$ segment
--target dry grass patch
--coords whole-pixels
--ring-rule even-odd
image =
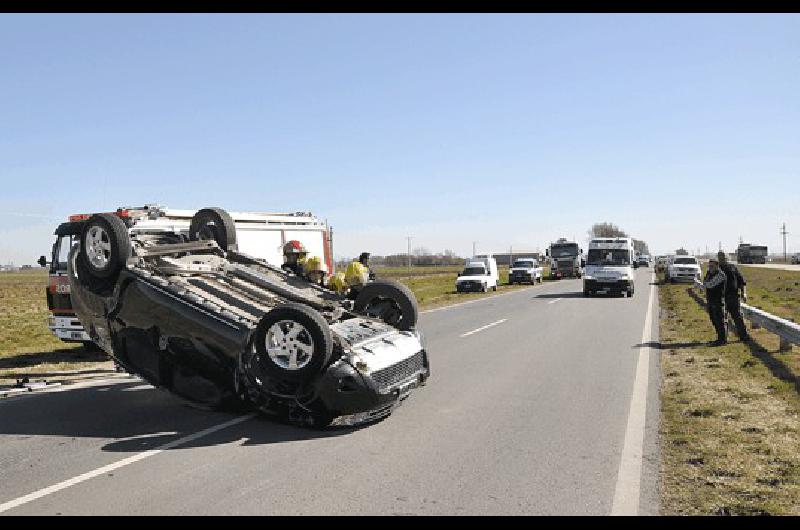
[[[777,353],[778,339],[762,330],[753,330],[752,334],[757,343],[751,347],[737,341],[734,334],[726,347],[707,347],[706,342],[714,339],[715,335],[707,314],[688,293],[685,285],[662,285],[660,289],[661,316],[660,325],[662,374],[661,473],[662,514],[800,514],[800,372],[800,352],[797,348],[786,354]]]

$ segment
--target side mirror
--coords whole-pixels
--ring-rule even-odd
[[[549,249],[546,249],[545,255],[548,256],[549,256]]]
[[[47,263],[46,257],[43,255],[42,255],[37,262],[41,267],[46,267]]]

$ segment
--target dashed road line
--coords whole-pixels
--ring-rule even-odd
[[[466,337],[484,330],[500,324],[506,321],[508,319],[503,319],[496,321],[486,325],[460,335],[461,338]]]

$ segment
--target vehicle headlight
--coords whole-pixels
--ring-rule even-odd
[[[584,275],[584,279],[587,280],[595,280],[595,277],[591,275],[585,274]]]

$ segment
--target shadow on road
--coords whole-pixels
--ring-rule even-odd
[[[149,387],[139,380],[8,399],[0,402],[0,435],[62,437],[68,441],[75,438],[92,438],[111,439],[101,450],[112,452],[134,452],[145,451],[233,419],[237,414],[199,410],[188,406],[166,392]],[[257,445],[333,437],[349,434],[365,427],[334,427],[324,430],[315,430],[295,426],[263,415],[238,425],[227,428],[175,448],[202,447],[238,442],[244,445]]]
[[[664,343],[656,341],[648,341],[650,342],[636,344],[631,348],[641,348],[648,347],[654,349],[681,349],[702,347],[708,345],[708,343],[699,341],[691,342],[684,342]]]
[[[567,292],[565,293],[556,293],[540,294],[535,296],[534,298],[583,298],[583,292]]]
[[[80,362],[102,362],[110,359],[106,353],[100,350],[94,351],[87,351],[83,348],[65,348],[43,352],[38,352],[27,354],[21,354],[16,356],[0,358],[0,369],[10,369],[26,367],[41,364],[73,363]]]

